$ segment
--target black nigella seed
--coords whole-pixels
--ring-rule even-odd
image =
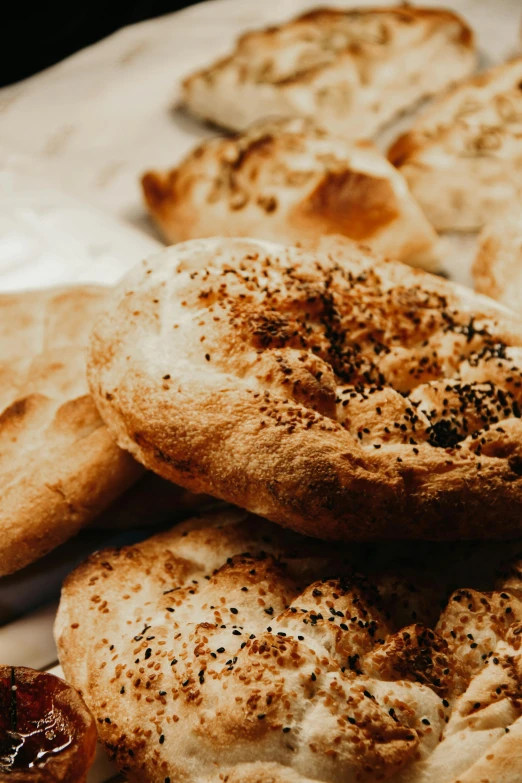
[[[159,739],[159,743],[162,744],[164,743],[165,739],[164,735],[162,735],[164,734],[160,735]]]
[[[152,649],[151,648],[147,648],[145,652],[145,656],[144,656],[146,660],[150,658],[152,653]]]

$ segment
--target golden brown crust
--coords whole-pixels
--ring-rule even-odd
[[[439,230],[477,231],[494,217],[502,218],[507,210],[522,197],[522,58],[518,57],[464,81],[434,103],[419,117],[408,132],[400,136],[389,149],[388,158],[403,173],[413,193],[431,222]]]
[[[120,444],[155,472],[194,491],[208,493],[314,536],[339,539],[503,537],[519,533],[522,498],[522,333],[518,320],[467,290],[397,263],[382,261],[349,241],[326,241],[313,253],[254,240],[208,239],[178,245],[137,267],[119,288],[107,311],[97,323],[92,338],[89,373],[92,392],[101,413]]]
[[[293,244],[305,238],[316,239],[326,234],[341,234],[357,241],[364,240],[369,246],[390,256],[430,270],[438,264],[436,249],[437,236],[409,192],[404,180],[370,142],[349,142],[322,130],[309,119],[297,119],[263,122],[232,138],[215,138],[203,142],[174,169],[167,173],[149,172],[143,176],[142,185],[147,207],[169,243],[216,235],[253,237]]]
[[[313,116],[324,127],[339,133],[346,138],[368,138],[393,117],[427,95],[433,95],[473,71],[475,60],[473,33],[462,18],[450,11],[435,9],[390,6],[371,9],[317,9],[275,27],[246,33],[240,37],[232,54],[189,76],[183,83],[183,99],[188,108],[198,116],[235,130],[240,130],[263,118],[281,116]]]
[[[97,735],[94,720],[78,693],[68,684],[53,675],[26,668],[0,665],[0,782],[5,783],[85,783],[88,771],[94,759]]]
[[[85,352],[91,323],[107,294],[105,288],[77,287],[0,295],[0,575],[10,573],[30,563],[73,535],[113,501],[137,479],[143,470],[127,454],[119,449],[101,419],[89,394],[85,374]]]
[[[63,589],[55,630],[60,659],[69,680],[80,689],[98,721],[100,738],[130,781],[181,780],[187,783],[354,782],[449,783],[474,780],[471,770],[505,773],[510,758],[512,773],[501,780],[517,783],[522,773],[520,757],[506,738],[511,732],[518,738],[522,719],[520,561],[495,584],[493,574],[499,565],[488,544],[480,553],[487,567],[470,572],[476,589],[451,591],[464,578],[462,557],[451,544],[421,553],[412,549],[412,559],[398,564],[385,546],[376,558],[380,563],[378,583],[371,572],[377,565],[367,547],[330,545],[298,536],[233,508],[218,515],[192,520],[136,546],[97,553],[68,577]],[[403,627],[403,606],[394,598],[398,591],[418,608],[417,621]],[[353,571],[355,563],[368,577]]]

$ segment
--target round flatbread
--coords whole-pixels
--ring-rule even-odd
[[[522,515],[522,329],[518,320],[486,298],[402,264],[380,260],[364,249],[345,241],[326,241],[312,253],[260,241],[217,238],[183,243],[139,265],[119,287],[92,335],[89,373],[91,389],[102,416],[122,447],[160,475],[198,492],[205,492],[311,535],[335,539],[370,539],[380,537],[444,538],[512,536],[520,531]]]
[[[522,590],[520,560],[500,578],[493,576],[499,561],[489,544],[466,548],[466,557],[453,543],[411,548],[412,558],[405,561],[405,546],[398,547],[399,565],[388,547],[326,544],[301,537],[236,509],[219,515],[191,521],[133,547],[96,553],[66,579],[55,629],[60,660],[69,681],[79,689],[96,718],[100,738],[128,780],[143,783],[313,783],[377,783],[386,779],[398,783],[518,783],[522,778],[520,747],[522,736],[521,670]]]

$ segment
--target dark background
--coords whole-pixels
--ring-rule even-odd
[[[50,3],[45,1],[40,3],[5,2],[0,12],[0,87],[27,77],[63,59],[76,51],[97,41],[126,25],[171,12],[195,3],[198,0],[129,0],[123,3],[112,0],[73,0]]]

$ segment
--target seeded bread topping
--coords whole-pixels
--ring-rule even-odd
[[[465,564],[453,545],[434,547],[429,551],[400,552],[400,565],[389,552],[311,541],[238,511],[230,509],[216,516],[193,520],[137,546],[97,553],[69,577],[64,587],[56,628],[60,659],[69,679],[82,691],[96,718],[103,743],[129,780],[197,783],[290,781],[444,783],[497,780],[499,771],[510,770],[501,780],[514,783],[521,778],[520,758],[516,749],[522,735],[521,660],[522,601],[519,561],[495,579],[498,562],[490,545],[467,550]],[[472,589],[454,589],[459,580],[471,579]]]
[[[521,407],[522,401],[522,337],[518,322],[462,288],[398,264],[380,260],[349,242],[326,242],[314,253],[252,240],[215,239],[184,243],[144,263],[125,280],[93,333],[89,381],[102,415],[122,446],[155,471],[194,490],[208,492],[311,534],[343,538],[367,538],[376,535],[444,537],[491,535],[494,519],[496,536],[518,531],[522,493]]]

